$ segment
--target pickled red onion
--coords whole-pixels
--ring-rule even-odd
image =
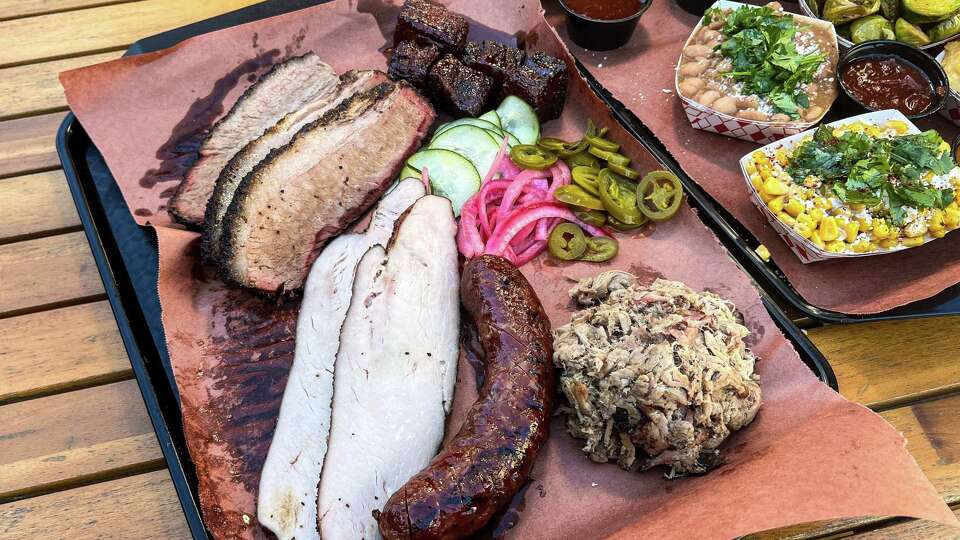
[[[505,141],[482,183],[481,189],[466,202],[461,210],[461,218],[457,239],[459,251],[467,258],[485,253],[502,256],[519,266],[538,256],[546,247],[550,230],[557,224],[565,220],[575,223],[592,236],[609,236],[606,231],[583,222],[570,209],[554,200],[553,194],[558,187],[572,183],[571,174],[566,164],[559,160],[547,170],[522,170],[510,160]]]

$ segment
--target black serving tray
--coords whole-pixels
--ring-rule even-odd
[[[592,88],[610,107],[621,124],[647,147],[661,162],[678,175],[694,204],[707,213],[723,243],[745,270],[781,305],[789,305],[814,321],[840,324],[875,321],[908,319],[948,315],[960,315],[960,284],[951,287],[931,297],[880,313],[860,315],[844,313],[821,308],[813,305],[803,298],[773,261],[764,262],[754,250],[760,245],[759,240],[682,170],[681,166],[649,128],[626,107],[612,96],[577,60],[577,66]]]
[[[56,144],[62,166],[93,256],[99,271],[124,344],[193,538],[209,539],[199,509],[196,474],[183,435],[178,393],[166,347],[157,290],[158,260],[156,237],[150,228],[137,225],[102,156],[72,112],[67,116],[58,130]],[[190,37],[319,4],[326,0],[272,0],[140,40],[127,49],[126,56],[167,48]],[[820,380],[834,389],[838,388],[835,376],[828,362],[807,337],[767,293],[760,289],[761,298],[772,318],[797,350],[801,358]],[[686,178],[692,204],[698,208],[702,220],[728,242],[735,234],[711,200]],[[657,150],[657,142],[651,135],[634,132],[664,162],[669,163]],[[733,250],[734,256],[749,248]]]

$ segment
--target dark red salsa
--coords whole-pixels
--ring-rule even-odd
[[[606,20],[614,20],[626,18],[637,13],[641,8],[641,4],[640,0],[565,0],[564,2],[569,9],[579,14],[593,19]]]
[[[908,63],[892,57],[871,56],[855,60],[848,64],[841,75],[843,83],[851,94],[864,105],[874,110],[897,109],[908,116],[922,113],[933,105],[938,95],[930,79],[919,69]]]

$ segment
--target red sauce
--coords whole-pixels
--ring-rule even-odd
[[[641,4],[640,0],[566,0],[564,2],[569,9],[579,14],[593,19],[606,20],[613,20],[626,18],[637,13],[641,8]]]
[[[868,57],[851,62],[842,73],[842,80],[852,95],[869,108],[878,110],[887,109],[897,109],[907,115],[913,115],[925,112],[934,102],[936,92],[929,78],[917,68],[905,62],[890,57]]]

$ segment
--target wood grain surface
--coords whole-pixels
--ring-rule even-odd
[[[257,0],[0,0],[0,540],[30,538],[116,538],[177,539],[190,537],[109,306],[62,173],[55,148],[55,133],[67,110],[57,72],[117,58],[130,43],[143,37],[253,3]],[[954,337],[960,317],[809,329],[809,335],[833,365],[844,396],[873,408],[907,437],[908,449],[947,502],[960,507],[960,341]],[[755,539],[850,538],[869,540],[960,538],[960,532],[937,525],[883,516],[798,525],[750,536]]]

